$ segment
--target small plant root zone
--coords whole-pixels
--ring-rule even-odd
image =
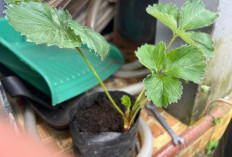
[[[114,107],[106,96],[101,94],[101,95],[96,96],[98,97],[93,101],[86,101],[83,105],[85,106],[84,107],[78,110],[74,118],[74,123],[75,127],[79,128],[80,133],[81,132],[89,132],[93,133],[106,132],[123,132],[123,121],[122,117]],[[121,97],[120,93],[118,96],[117,94],[113,96],[113,99],[123,112],[125,111],[125,107],[121,104],[120,97]],[[88,98],[91,99],[91,97]]]

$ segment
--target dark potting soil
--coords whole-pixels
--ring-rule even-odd
[[[122,132],[123,130],[123,121],[122,117],[114,107],[107,97],[102,95],[100,95],[95,99],[94,103],[93,101],[94,105],[92,105],[87,103],[92,103],[91,101],[86,101],[84,105],[85,106],[91,106],[89,107],[84,107],[76,113],[74,120],[74,125],[78,128],[80,132],[90,132],[94,133],[105,132]],[[119,107],[120,107],[123,112],[125,111],[125,107],[121,104],[121,102],[114,99],[114,100]]]

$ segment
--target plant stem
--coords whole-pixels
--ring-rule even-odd
[[[135,103],[134,104],[130,114],[131,116],[132,117],[129,125],[132,125],[134,121],[134,119],[136,116],[139,110],[143,107],[147,100],[148,99],[143,100],[145,96],[145,88],[143,88],[143,89],[137,98]],[[175,40],[178,36],[175,34],[174,34],[170,42],[167,47],[167,51],[168,51],[170,47]]]
[[[131,119],[129,125],[131,126],[134,122],[134,118],[135,120],[136,116],[141,108],[144,106],[147,101],[146,97],[141,103],[134,113]]]
[[[117,111],[122,115],[123,119],[124,123],[125,122],[125,118],[124,114],[121,109],[120,109],[112,98],[108,91],[107,90],[104,84],[97,73],[96,72],[95,70],[88,60],[83,53],[80,48],[76,47],[76,48],[79,52],[92,71],[98,80],[100,84],[105,92],[107,96]]]
[[[125,113],[124,127],[124,131],[126,131],[130,130],[131,125],[130,124],[130,113],[127,109]]]
[[[137,98],[135,103],[134,103],[133,107],[131,111],[132,116],[138,107],[139,105],[139,104],[141,101],[141,99],[142,101],[145,96],[144,92],[145,94],[145,88],[143,88],[143,89]]]
[[[170,42],[167,47],[167,52],[174,41],[177,37],[177,36],[178,35],[174,34]]]

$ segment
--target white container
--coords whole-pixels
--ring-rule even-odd
[[[152,133],[150,129],[146,123],[142,118],[139,118],[139,129],[138,131],[141,138],[141,147],[139,152],[137,156],[138,157],[150,157],[152,156],[153,144],[153,138]]]

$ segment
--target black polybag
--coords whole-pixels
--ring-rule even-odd
[[[98,93],[94,93],[82,98],[79,102],[76,109],[73,110],[70,115],[71,115],[70,122],[70,130],[72,135],[73,141],[73,145],[75,152],[83,157],[132,157],[135,147],[138,129],[139,120],[138,116],[137,116],[134,124],[130,130],[125,132],[119,133],[121,132],[105,132],[97,133],[79,132],[79,129],[72,123],[72,119],[73,119],[75,114],[77,113],[78,109],[82,108],[85,101],[91,101],[90,105],[88,106],[94,105],[94,101],[97,96],[106,96],[104,92],[96,92]],[[110,93],[114,100],[118,99],[120,100],[122,95],[126,95],[130,96],[132,104],[134,103],[135,99],[131,96],[126,93],[122,92],[114,91],[116,92],[110,92]]]

